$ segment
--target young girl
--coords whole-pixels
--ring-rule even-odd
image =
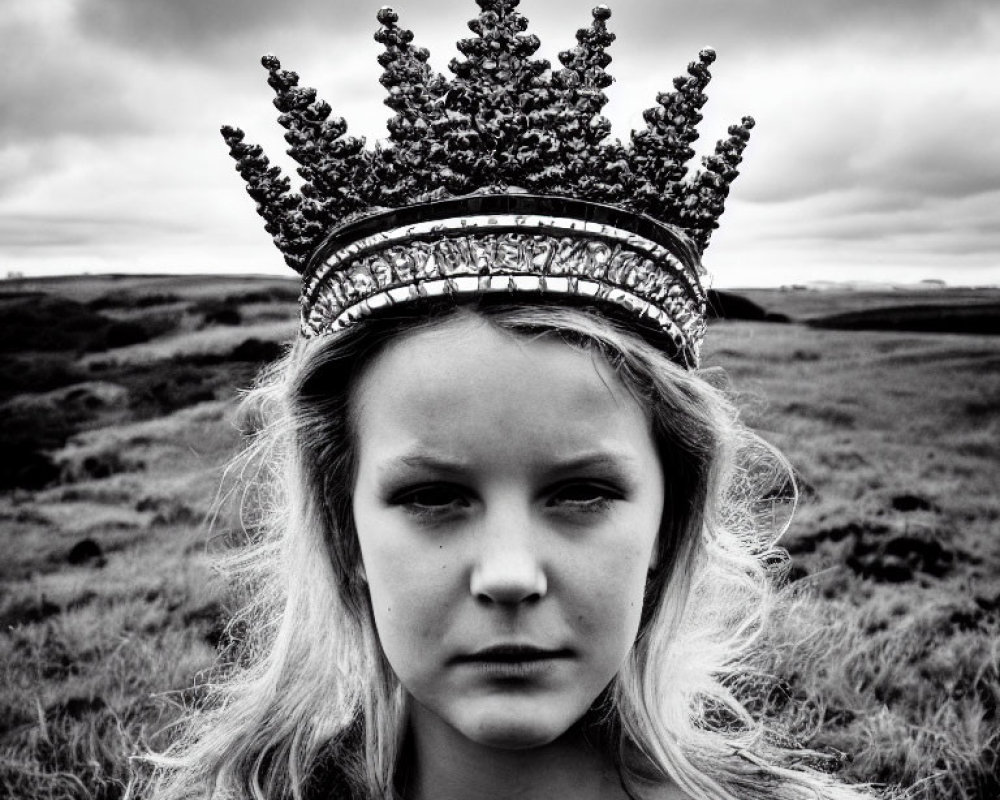
[[[238,561],[248,603],[233,624],[232,664],[151,781],[152,797],[451,800],[573,798],[789,799],[866,797],[813,770],[795,768],[734,694],[767,616],[776,531],[773,511],[791,483],[783,460],[737,421],[736,412],[696,369],[705,311],[699,259],[732,181],[750,122],[734,129],[695,179],[679,180],[675,165],[692,139],[712,54],[707,50],[651,112],[631,148],[601,143],[607,9],[601,6],[547,83],[514,2],[484,0],[450,84],[431,73],[390,10],[380,11],[394,148],[366,153],[294,74],[265,58],[289,142],[308,186],[298,196],[238,130],[223,129],[251,192],[288,262],[304,271],[303,334],[245,401],[255,432],[250,457],[260,525]]]

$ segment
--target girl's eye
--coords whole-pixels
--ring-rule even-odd
[[[567,484],[556,489],[550,497],[549,503],[553,506],[582,511],[599,511],[607,507],[615,500],[622,499],[622,493],[606,485],[585,482]]]
[[[440,514],[458,510],[469,505],[469,501],[466,495],[457,487],[444,484],[417,487],[398,493],[392,498],[391,503],[404,508],[418,514]]]

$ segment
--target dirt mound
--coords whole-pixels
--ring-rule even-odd
[[[281,344],[271,341],[267,341],[256,338],[248,338],[234,348],[228,355],[228,359],[232,361],[247,362],[262,364],[273,361],[283,354],[284,348]]]
[[[901,532],[890,525],[863,521],[822,529],[812,534],[796,537],[785,545],[791,556],[813,553],[828,543],[850,542],[843,549],[844,562],[854,573],[878,582],[899,583],[913,581],[919,573],[939,578],[944,577],[952,571],[957,561],[968,560],[969,556],[958,548],[944,545],[948,536],[934,527],[915,533]],[[790,580],[801,578],[801,574],[796,573],[795,577],[789,576]]]
[[[80,541],[73,545],[67,556],[67,563],[74,565],[79,565],[91,562],[99,564],[103,561],[103,552],[99,544],[92,539],[87,538]]]
[[[918,495],[906,493],[892,497],[891,503],[893,510],[906,513],[917,511],[939,511],[939,508],[932,502]]]
[[[127,391],[117,384],[98,381],[90,381],[43,393],[18,395],[0,405],[0,445],[6,457],[0,461],[0,490],[17,487],[29,489],[38,489],[57,481],[63,469],[51,458],[51,452],[63,446],[69,437],[101,415],[116,413],[127,404]]]
[[[846,564],[858,574],[882,582],[905,582],[913,580],[918,571],[937,577],[942,577],[952,570],[955,560],[955,554],[945,549],[937,540],[927,540],[912,536],[901,536],[888,539],[879,545],[868,544],[856,548]]]

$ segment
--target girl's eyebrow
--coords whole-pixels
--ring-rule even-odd
[[[552,465],[553,470],[566,472],[598,468],[603,469],[619,470],[628,468],[636,462],[636,457],[626,451],[618,450],[603,450],[573,456],[563,460],[554,461]]]
[[[602,470],[616,473],[628,471],[637,460],[634,455],[619,449],[610,449],[574,454],[562,459],[556,458],[544,465],[544,471],[559,474],[590,470]],[[422,469],[448,474],[458,474],[470,468],[469,462],[456,458],[432,452],[409,452],[389,459],[379,467],[378,472],[387,476],[409,469]]]
[[[447,470],[454,470],[462,468],[466,463],[459,459],[450,459],[445,457],[432,454],[412,454],[403,456],[399,461],[408,466],[426,467]]]
[[[410,452],[388,459],[378,467],[378,472],[389,476],[407,469],[418,469],[429,470],[448,474],[461,472],[468,467],[468,463],[459,459],[452,458],[434,453]]]
[[[614,481],[625,486],[632,486],[635,481],[637,458],[626,451],[617,449],[610,451],[600,451],[573,456],[562,460],[555,460],[544,467],[545,480],[555,480],[585,478],[594,478]]]

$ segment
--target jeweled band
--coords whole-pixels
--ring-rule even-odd
[[[704,330],[705,296],[699,281],[697,257],[687,239],[676,229],[647,217],[584,201],[519,193],[453,199],[383,213],[335,231],[318,250],[303,281],[302,334],[307,337],[341,329],[359,319],[403,303],[447,296],[458,300],[499,293],[550,299],[573,298],[613,307],[644,323],[645,330],[658,332],[680,362],[696,366]]]

